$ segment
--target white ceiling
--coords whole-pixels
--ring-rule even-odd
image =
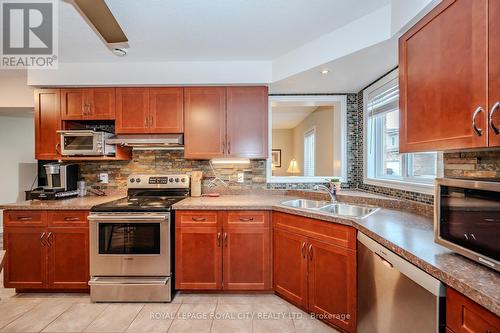
[[[397,43],[397,38],[392,38],[383,42],[356,52],[322,65],[289,77],[283,80],[271,83],[270,88],[270,93],[276,94],[285,93],[356,93],[378,78],[392,69],[398,64]],[[326,75],[321,74],[321,69],[328,69],[330,72]]]
[[[304,119],[318,107],[316,106],[282,106],[278,107],[272,107],[272,129],[290,129],[294,128]]]
[[[130,46],[129,55],[123,58],[118,58],[111,53],[100,39],[83,19],[70,2],[62,0],[60,4],[59,42],[61,62],[104,62],[187,61],[272,60],[308,42],[343,26],[388,4],[391,0],[185,0],[105,0],[128,37]]]

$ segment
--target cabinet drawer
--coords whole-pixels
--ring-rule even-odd
[[[263,211],[229,211],[225,212],[224,227],[241,226],[246,226],[265,227],[269,226],[269,212]]]
[[[219,213],[215,211],[205,211],[202,210],[198,211],[176,211],[176,226],[190,226],[188,227],[197,226],[205,227],[210,226],[218,226],[220,221]]]
[[[500,321],[499,317],[484,308],[451,288],[447,288],[446,293],[446,326],[454,332],[456,333],[475,332],[500,332]]]
[[[87,217],[88,215],[88,211],[70,210],[64,210],[60,211],[48,211],[48,226],[69,227],[75,226],[79,227],[88,225]]]
[[[356,231],[353,227],[307,218],[279,212],[273,212],[273,227],[279,229],[299,234],[308,237],[353,250],[356,250]]]
[[[4,213],[4,222],[5,226],[46,226],[46,211],[25,210],[27,211],[17,210],[5,210]]]

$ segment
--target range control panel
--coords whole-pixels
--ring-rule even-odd
[[[149,175],[133,174],[128,177],[128,183],[127,181],[128,188],[181,188],[189,188],[190,179],[188,175],[184,174],[162,175]]]

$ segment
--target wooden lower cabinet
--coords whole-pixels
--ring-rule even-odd
[[[325,237],[321,235],[321,241],[315,238],[311,228],[318,228],[317,221],[309,219],[282,213],[273,213],[274,235],[274,289],[277,294],[306,311],[317,314],[319,318],[347,332],[356,332],[357,287],[355,237],[352,237],[352,227],[347,226],[335,225],[335,236],[329,241],[325,241]],[[343,234],[340,229],[346,229]],[[301,218],[303,223],[298,223]]]
[[[88,228],[56,227],[49,227],[47,236],[48,248],[48,289],[84,289],[88,288],[89,274],[89,239]]]
[[[226,290],[267,290],[271,289],[271,273],[270,228],[256,228],[243,226],[224,229],[223,270],[223,288]]]
[[[4,214],[4,247],[6,251],[6,260],[4,268],[4,287],[9,288],[15,288],[21,290],[88,290],[89,272],[89,248],[88,225],[86,219],[88,211],[12,211],[6,210]]]
[[[306,255],[307,237],[275,228],[273,238],[274,236],[273,252],[274,258],[273,262],[274,272],[274,288],[277,293],[292,303],[299,307],[303,308],[307,308],[307,259]]]
[[[500,333],[500,318],[453,289],[448,287],[446,290],[446,320],[447,332],[460,333]]]
[[[46,231],[45,227],[6,227],[4,229],[4,248],[6,251],[6,261],[4,267],[4,286],[7,288],[32,289],[41,289],[45,287],[47,282],[47,248],[44,244],[43,237]]]
[[[248,291],[271,290],[271,258],[270,231],[268,212],[227,212],[205,211],[176,211],[175,242],[175,288],[181,290],[244,290]],[[238,214],[243,214],[240,219],[234,220]],[[267,220],[267,226],[261,223]],[[262,213],[267,218],[261,218]]]
[[[175,288],[182,290],[217,290],[221,289],[222,281],[222,261],[221,238],[221,232],[219,227],[193,226],[195,227],[176,227],[175,232]]]

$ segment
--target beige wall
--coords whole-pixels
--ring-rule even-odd
[[[0,70],[0,109],[7,108],[11,109],[20,108],[33,108],[34,106],[33,89],[27,85],[27,77],[26,70]]]
[[[287,169],[293,154],[293,133],[292,129],[276,129],[272,131],[272,149],[281,149],[281,168],[276,168],[273,172],[273,176],[289,176],[286,172]]]

